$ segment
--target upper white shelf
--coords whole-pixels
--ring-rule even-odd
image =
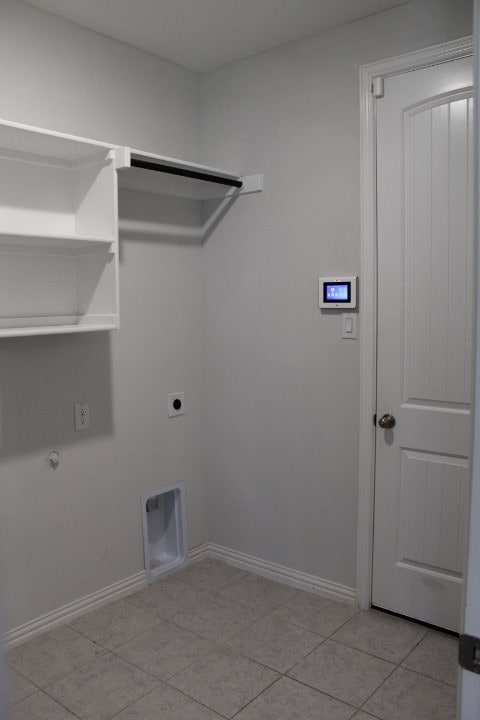
[[[41,156],[53,160],[65,161],[66,164],[86,159],[101,153],[105,154],[112,149],[112,145],[60,133],[53,133],[49,131],[7,121],[0,120],[0,146],[2,150],[7,149],[11,152],[19,152],[26,155]]]
[[[178,196],[201,200],[257,192],[263,190],[263,175],[244,176],[220,169],[169,157],[136,150],[124,146],[115,151],[116,167],[119,172],[119,186],[126,188],[171,196]]]

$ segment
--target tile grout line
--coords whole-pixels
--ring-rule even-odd
[[[257,660],[236,649],[230,648],[227,644],[252,627],[257,623],[268,618],[270,618],[286,625],[303,630],[317,636],[320,640],[316,646],[305,655],[295,662],[286,672],[287,674],[297,664],[306,659],[327,640],[328,640],[378,659],[392,664],[396,664],[391,661],[387,661],[383,658],[356,648],[332,637],[338,631],[354,617],[354,615],[339,626],[329,635],[323,635],[289,621],[280,619],[273,617],[272,613],[292,600],[288,600],[279,605],[271,609],[264,615],[259,616],[255,621],[248,623],[230,638],[224,641],[219,642],[208,637],[200,634],[196,631],[178,624],[175,621],[176,615],[170,618],[163,618],[152,613],[158,620],[154,628],[162,622],[170,624],[179,629],[194,634],[197,638],[211,642],[222,648],[226,647],[244,657],[268,669],[277,672],[281,671]],[[142,635],[149,632],[149,630],[142,631],[125,641],[120,643],[113,648],[109,648],[81,633],[77,630],[76,632],[106,651],[114,654],[118,657],[124,659],[121,655],[115,652],[120,646],[139,638]],[[196,603],[181,611],[178,615],[194,608],[198,604]],[[235,603],[240,608],[253,611],[253,608]],[[201,600],[200,603],[208,599],[212,599],[216,596],[213,595]],[[185,669],[195,662],[194,661],[185,668]],[[131,664],[142,669],[133,663]],[[211,650],[206,654],[210,654]],[[179,673],[175,673],[172,677]]]
[[[252,628],[256,624],[268,618],[270,618],[286,625],[300,629],[322,638],[324,637],[315,632],[289,622],[290,621],[283,620],[273,617],[272,613],[292,600],[287,600],[280,605],[270,608],[266,611],[261,613],[257,618],[247,624],[232,636],[218,644],[222,646],[231,641],[247,630]],[[226,600],[230,602],[243,611],[258,612],[255,608],[241,604],[227,597],[219,596],[221,600]],[[193,608],[194,606],[185,610],[172,617],[170,621],[175,625],[175,617]],[[217,595],[217,593],[210,597],[214,602]],[[182,625],[177,626],[185,629]],[[210,639],[203,635],[206,639]]]
[[[199,660],[213,652],[217,649],[220,648],[224,649],[224,647],[228,641],[222,644],[216,643],[217,647],[209,651],[195,660],[190,663],[184,668],[166,679],[161,679],[146,670],[140,666],[128,660],[119,654],[115,652],[116,648],[107,648],[99,643],[90,640],[90,638],[85,638],[88,640],[104,650],[104,653],[99,654],[98,656],[84,665],[72,671],[61,678],[56,678],[58,679],[52,681],[52,683],[65,678],[83,668],[91,662],[95,661],[96,659],[104,656],[108,653],[116,657],[130,665],[134,668],[143,672],[153,679],[159,683],[163,683],[176,690],[179,689],[174,687],[176,686],[170,685],[169,680],[173,679],[177,675],[186,670],[194,664]],[[284,672],[282,672],[263,663],[257,660],[255,660],[246,655],[241,652],[231,649],[233,648],[227,648],[232,652],[244,657],[250,661],[263,667],[268,670],[275,672],[280,676],[274,680],[273,683],[259,693],[258,697],[267,689],[276,682],[282,677],[287,677],[292,680],[299,682],[311,688],[319,692],[317,688],[312,687],[307,684],[290,677],[286,674],[297,664],[307,657],[324,642],[326,638],[322,636],[317,635],[317,637],[321,638],[320,642],[316,646],[316,647],[305,656],[293,664],[289,669]],[[192,631],[188,630],[190,632],[200,639],[206,639],[210,641],[210,642],[214,642],[197,634]],[[197,702],[198,700],[179,690],[183,694],[187,697]],[[136,638],[145,633],[141,633],[130,639],[127,642]],[[49,693],[45,692],[47,695],[57,702],[56,698],[52,697]],[[250,625],[245,627],[244,630],[248,628],[254,626],[255,622]],[[175,624],[170,622],[172,621],[167,620],[163,621],[173,625]],[[338,700],[340,699],[333,696],[329,696],[334,699]],[[146,693],[146,694],[150,694],[149,693],[154,691],[153,690]],[[211,710],[213,708],[208,708],[208,706],[204,706]],[[248,704],[254,700],[254,697]],[[45,691],[44,689],[40,688],[40,690]],[[237,712],[239,712],[244,708],[240,708],[242,709]],[[178,628],[179,626],[174,625]],[[120,647],[121,643],[117,648]],[[85,636],[81,635],[83,637],[87,637]],[[328,693],[322,693],[327,694]],[[180,628],[183,629],[185,628]],[[77,633],[80,634],[82,633]],[[24,678],[27,679],[29,678]],[[198,703],[201,704],[203,703]]]
[[[418,670],[409,667],[404,665],[403,664],[425,639],[430,635],[436,632],[435,630],[428,629],[426,634],[423,637],[411,651],[404,657],[399,666],[405,669],[423,676],[436,681],[442,683],[451,687],[457,688],[459,684],[453,684],[443,680],[440,680]]]
[[[366,705],[369,701],[381,688],[399,667],[399,665],[395,664],[394,668],[388,674],[384,679],[378,686],[366,699],[361,706],[360,705],[359,711],[364,709]],[[366,709],[365,712],[367,712]]]
[[[137,670],[139,670],[147,675],[157,682],[157,686],[153,688],[118,712],[115,716],[108,720],[113,720],[113,718],[128,707],[158,689],[163,685],[170,689],[178,692],[185,697],[193,701],[211,711],[214,710],[213,709],[194,698],[183,691],[170,684],[169,680],[190,667],[196,662],[212,652],[214,651],[211,650],[205,654],[201,656],[177,673],[175,673],[167,679],[161,679],[137,665],[112,651],[115,656],[130,665]],[[225,717],[216,711],[221,717]]]
[[[284,583],[272,580],[256,573],[246,570],[242,577],[212,592],[212,594],[198,602],[203,602],[209,599],[214,601],[217,596],[222,599],[226,599],[245,609],[255,611],[255,607],[240,602],[233,598],[220,595],[224,590],[243,581],[248,576],[261,578],[269,582],[277,584],[281,586],[290,588],[295,594],[293,598],[291,597],[284,601],[270,608],[256,620],[251,623],[253,625],[261,620],[272,616],[272,613],[275,612],[285,605],[291,602],[302,593],[315,597],[328,600],[331,602],[347,607],[349,606],[336,600],[301,589],[292,587]],[[356,615],[361,611],[356,607],[353,615],[340,625],[331,633],[326,636],[299,625],[292,621],[286,620],[280,620],[280,622],[305,630],[323,638],[321,642],[303,658],[308,657],[326,639],[332,639],[332,636],[342,628]],[[177,625],[174,620],[176,616],[193,608],[199,603],[195,603],[167,619],[163,618],[162,619],[170,622],[178,627],[184,629],[182,625]],[[177,582],[182,582],[205,592],[206,591],[202,586],[196,585],[187,580],[180,580]],[[219,645],[225,645],[225,642],[231,641],[250,626],[246,626],[230,639]],[[193,563],[185,568],[185,570],[202,562],[200,559],[197,563]],[[222,563],[227,566],[239,570],[241,569],[226,563]],[[372,656],[385,661],[385,659],[369,653],[364,653]],[[347,647],[352,647],[337,640],[336,640],[334,641]],[[167,577],[177,577],[173,574]],[[178,574],[182,573],[181,569]],[[212,558],[205,558],[207,560]],[[209,640],[211,638],[204,638]],[[270,668],[265,665],[264,667]]]
[[[281,583],[276,583],[284,587],[291,589],[295,593],[295,597],[291,597],[284,601],[271,607],[267,610],[267,614],[275,611],[279,609],[288,603],[293,601],[299,594],[306,591],[299,590],[283,584]],[[256,608],[243,602],[239,601],[234,598],[231,598],[227,596],[223,596],[219,593],[228,588],[224,588],[214,593],[214,594],[226,599],[244,608],[255,610]],[[275,581],[270,581],[269,578],[263,578],[263,576],[253,576],[255,577],[259,577],[270,582],[277,582]]]
[[[114,654],[121,658],[115,651],[123,645],[133,641],[145,634],[156,629],[162,622],[170,624],[170,620],[165,619],[160,617],[161,616],[157,616],[158,622],[150,628],[142,631],[134,635],[119,643],[112,648],[107,647],[96,640],[93,640],[86,635],[82,636],[84,637],[97,645],[106,651],[106,652]]]
[[[38,692],[44,692],[43,688],[42,688],[33,681],[27,677],[22,673],[21,673],[12,665],[7,660],[8,670],[12,669],[20,675],[24,679],[34,686],[35,690],[31,693],[23,698],[12,704],[12,709],[16,707],[20,703],[27,699],[32,695]],[[44,693],[50,697],[48,693]]]
[[[58,700],[51,695],[44,689],[32,683],[36,689],[31,693],[18,701],[12,704],[11,709],[14,710],[21,703],[27,700],[39,692],[44,694],[47,697],[56,703],[61,707],[70,713],[72,716],[81,720],[79,716]]]
[[[427,637],[430,633],[432,631],[428,630],[427,630],[423,637],[416,644],[407,654],[402,660],[400,664],[404,662],[418,647]]]
[[[316,631],[310,629],[291,620],[282,619],[280,621],[293,626],[307,631],[316,634],[325,639],[332,638],[333,634],[337,632],[347,624],[356,615],[360,612],[357,608],[354,613],[346,620],[337,627],[329,634],[323,634]],[[281,607],[283,607],[283,605],[275,609],[272,613]],[[340,601],[338,604],[343,605]],[[322,599],[328,599],[327,597]],[[331,601],[334,602],[339,602],[337,601]]]
[[[170,618],[170,622],[183,629],[189,629],[177,623],[174,619],[186,612],[190,612],[199,605],[208,600],[218,604],[218,607],[223,607],[220,602],[216,600],[217,596],[218,595],[214,594],[207,598],[181,611]],[[256,623],[264,619],[269,616],[269,610],[264,614],[262,614],[250,622],[250,621],[240,630],[234,634],[235,635],[228,639],[232,639],[249,627],[251,627]],[[227,602],[231,602],[236,608],[245,612],[256,612],[253,608],[241,605],[228,598],[219,595],[219,600],[223,600]],[[200,636],[213,642],[218,642],[206,636]],[[217,644],[221,645],[228,641],[228,640]]]
[[[70,676],[83,669],[88,665],[93,662],[100,658],[105,657],[109,654],[112,655],[126,663],[132,667],[148,676],[157,682],[157,686],[153,688],[149,691],[135,700],[135,702],[159,687],[160,684],[168,684],[168,680],[163,680],[145,670],[141,667],[131,662],[117,653],[116,654],[115,649],[104,648],[104,646],[97,642],[91,640],[77,631],[73,631],[77,634],[86,639],[101,648],[103,652],[99,653],[96,657],[84,664],[60,677],[53,680],[44,688],[40,688],[39,686],[35,685],[38,689],[54,701],[63,707],[76,717],[80,717],[67,707],[60,703],[58,699],[53,696],[48,692],[46,688],[50,685],[60,680],[64,680]],[[179,672],[183,672],[185,670],[193,664],[207,655],[214,650],[210,650],[203,655],[202,655]],[[141,633],[135,636],[135,638],[131,638],[132,640],[145,633]],[[194,633],[198,639],[204,639]],[[183,694],[190,699],[194,699],[189,696],[182,693]],[[173,677],[179,673],[175,673],[170,677]],[[210,710],[212,709],[207,706],[203,706]],[[127,707],[134,703],[130,703],[125,707]],[[163,621],[170,624],[168,620]],[[169,687],[173,688],[173,686],[168,685]],[[123,711],[124,707],[119,712]],[[117,648],[121,646],[122,642]]]
[[[288,626],[294,627],[303,630],[312,634],[319,638],[319,641],[315,647],[308,654],[317,648],[323,643],[326,638],[314,632],[307,629],[284,620],[280,620],[272,617],[272,613],[274,612],[284,605],[292,601],[292,598],[289,598],[281,603],[270,608],[263,614],[251,622],[247,623],[243,628],[236,633],[230,638],[221,643],[220,643],[205,636],[202,636],[198,633],[188,628],[182,626],[175,623],[175,618],[177,615],[175,615],[171,618],[163,620],[183,630],[188,630],[186,631],[191,632],[198,637],[209,641],[215,644],[220,648],[224,649],[239,655],[245,658],[251,662],[255,663],[263,667],[268,670],[278,673],[282,677],[296,664],[302,660],[306,656],[302,656],[299,660],[294,662],[292,666],[284,673],[263,663],[258,660],[254,659],[243,653],[228,646],[229,642],[242,633],[251,628],[258,622],[270,617],[275,620]],[[190,606],[181,611],[178,615],[192,609],[199,604],[208,600],[213,600],[214,603],[217,596],[221,599],[225,599],[231,602],[236,605],[240,608],[244,610],[249,610],[253,612],[255,608],[238,603],[237,603],[230,598],[224,597],[220,595],[223,589],[230,586],[225,586],[225,588],[222,588],[206,598],[203,599],[197,603],[194,603]],[[202,657],[207,657],[204,655],[199,658],[191,663],[187,666],[162,682],[169,684],[169,680],[173,679],[176,675],[186,670],[190,667]],[[137,667],[145,672],[142,668],[132,663],[133,667]],[[207,654],[208,655],[215,650],[210,650]],[[338,629],[343,626],[344,622],[341,627],[340,625],[334,632]],[[278,678],[271,684],[274,684],[279,678]],[[297,596],[298,594],[303,591],[297,591]],[[114,652],[115,648],[109,651]],[[263,689],[260,694],[261,694],[265,691]],[[185,696],[190,698],[189,694]],[[202,590],[204,588],[197,588]],[[122,657],[120,654],[118,657]],[[174,687],[172,684],[170,687]]]
[[[402,659],[382,682],[378,687],[365,701],[361,706],[360,710],[364,710],[365,706],[369,701],[383,686],[392,676],[398,669],[402,669],[411,672],[415,673],[420,676],[432,681],[440,683],[448,687],[452,687],[456,690],[456,687],[432,677],[406,667],[402,665],[405,659],[417,648],[419,644],[423,641],[430,631],[428,629],[425,634],[406,656]]]
[[[167,679],[161,679],[145,670],[140,666],[125,658],[116,651],[122,645],[120,645],[110,651],[109,651],[117,657],[152,677],[160,682],[168,683],[169,680],[190,667],[197,662],[211,653],[217,648],[210,649],[205,653],[202,654],[182,669],[174,673]],[[198,635],[199,634],[187,630],[198,639],[205,641],[207,639]],[[167,620],[165,622],[176,627],[174,628],[185,630],[184,628],[180,628]],[[221,646],[217,643],[213,643],[218,647]],[[141,636],[137,636],[136,640]]]
[[[121,642],[113,648],[110,648],[103,645],[98,641],[90,638],[86,635],[77,630],[76,632],[86,639],[93,643],[106,652],[113,653],[115,649],[126,643],[134,640],[153,629],[163,622],[169,622],[168,620],[164,619],[157,615],[153,616],[158,620],[152,627],[146,630],[141,631],[137,634],[136,634]]]
[[[254,697],[243,706],[231,716],[230,715],[230,720],[234,720],[237,716],[247,708],[254,702],[259,698],[268,690],[281,680],[284,676],[281,674],[278,675],[280,676],[274,679],[273,681]]]
[[[215,602],[217,597],[221,600],[226,600],[237,606],[243,610],[248,611],[255,612],[259,612],[255,607],[238,602],[231,598],[226,596],[222,596],[220,593],[228,587],[232,587],[230,585],[213,592],[209,597],[202,600],[198,603],[195,603],[187,608],[172,616],[169,620],[172,624],[174,624],[178,627],[185,629],[184,627],[175,623],[175,617],[194,608],[196,605],[206,601],[207,600],[211,600]],[[273,611],[274,612],[287,603],[292,601],[292,598],[290,598],[277,605],[270,607],[265,611],[261,611],[261,614],[254,620],[236,633],[230,638],[226,641],[216,644],[223,645],[236,637],[241,633],[258,622],[272,616]],[[294,626],[312,633],[318,636],[318,633],[316,633],[300,626],[297,626],[287,621],[283,621],[285,624]],[[206,637],[206,636],[200,636],[209,640],[211,639]],[[297,594],[301,592],[303,591],[297,591]],[[210,640],[214,642],[216,641]]]
[[[99,608],[88,612],[69,622],[65,624],[76,632],[86,637],[85,635],[78,630],[72,627],[72,623],[75,623],[97,613],[98,613],[114,604],[127,603],[128,607],[133,607],[155,618],[159,619],[158,615],[150,610],[144,608],[132,602],[128,598],[132,596],[125,596],[127,597],[118,598],[109,603],[107,603]]]
[[[67,626],[74,632],[108,652],[113,652],[122,645],[134,640],[162,623],[169,623],[182,630],[191,632],[201,639],[213,641],[193,631],[183,627],[174,622],[174,618],[182,613],[190,610],[194,607],[202,603],[215,597],[215,593],[212,593],[206,597],[194,602],[179,612],[170,617],[163,617],[153,611],[147,610],[133,602],[129,602],[129,605],[141,610],[156,619],[156,623],[152,628],[140,631],[132,636],[116,645],[112,648],[107,647],[96,640],[94,640],[78,630],[73,628],[68,623]],[[189,586],[201,591],[206,592],[203,588],[191,585]],[[108,605],[119,601],[117,600],[102,607],[108,607]],[[89,617],[86,613],[83,617]],[[99,611],[92,611],[93,614]],[[122,657],[116,653],[117,657]]]
[[[337,628],[329,635],[323,636],[318,636],[323,638],[321,642],[314,649],[310,651],[300,660],[286,672],[290,672],[298,663],[302,662],[312,655],[326,640],[330,640],[333,642],[339,642],[334,640],[332,636],[346,624],[353,618],[349,618],[348,620],[343,623]],[[347,648],[351,646],[345,645]],[[340,644],[344,643],[337,643]],[[350,648],[353,649],[355,648]],[[358,651],[361,652],[363,651]],[[367,654],[369,653],[364,653]],[[377,656],[372,656],[375,657]]]
[[[113,720],[117,717],[123,712],[134,705],[137,702],[147,697],[158,689],[159,686],[153,688],[149,691],[140,697],[127,704],[126,706],[121,709],[110,718],[107,720]]]
[[[368,656],[376,659],[386,663],[392,664],[396,666],[401,665],[395,661],[385,659],[385,657],[382,657],[371,652],[367,652],[347,643],[347,642],[334,638],[332,633],[332,636],[328,636],[326,639],[330,640],[344,647],[346,647]]]
[[[70,629],[76,634],[90,642],[102,650],[103,651],[97,654],[97,655],[73,670],[71,670],[66,673],[49,681],[44,687],[42,687],[26,676],[21,673],[18,673],[21,675],[38,689],[54,699],[46,690],[46,687],[54,683],[65,679],[72,674],[84,668],[88,665],[104,655],[108,651],[101,645],[84,636],[71,628]],[[18,672],[13,664],[7,661],[8,666]],[[62,628],[66,626],[58,626]]]
[[[16,702],[11,704],[14,706],[26,699],[38,691],[42,691],[42,689],[34,682],[22,673],[17,670],[9,663],[7,658],[6,664],[8,674],[11,669],[15,672],[26,681],[30,683],[35,689],[30,693]]]
[[[397,669],[401,667],[401,664],[413,651],[423,640],[427,635],[429,631],[427,630],[421,638],[414,646],[404,657],[401,661],[397,663],[393,663],[370,653],[364,653],[366,654],[394,665],[395,666],[388,674],[376,689],[368,696],[364,702],[357,711],[363,711],[363,710],[368,702],[381,688]],[[340,644],[360,652],[364,652],[331,637],[332,641],[337,642]]]
[[[369,696],[359,708],[356,708],[356,712],[362,711],[366,704],[371,698],[384,684],[393,674],[398,668],[403,667],[401,663],[413,652],[431,631],[426,630],[425,634],[405,656],[399,663],[388,661],[372,653],[368,653],[352,646],[333,637],[343,627],[360,611],[358,609],[357,612],[329,635],[324,638],[324,640],[330,640],[346,647],[357,651],[384,662],[390,662],[394,667],[375,690]],[[339,701],[345,703],[345,701],[318,689],[287,674],[296,666],[294,665],[283,675],[289,678],[307,686]],[[301,660],[297,664],[304,661],[320,647],[323,643],[322,641],[318,646],[311,651]],[[416,672],[420,675],[437,682],[443,682],[422,673]],[[451,687],[448,683],[442,683]],[[346,705],[351,705],[347,701]],[[408,667],[403,669],[409,670]]]
[[[372,652],[368,652],[355,647],[349,644],[345,641],[335,638],[334,635],[342,629],[346,624],[352,620],[354,616],[344,623],[331,634],[328,638],[337,643],[350,648],[358,651],[375,658],[392,664],[399,665],[410,655],[423,640],[429,632],[428,629],[425,633],[409,652],[404,656],[400,662],[385,659],[385,658],[375,654]],[[362,612],[371,612],[369,611],[365,611],[357,610],[356,615]]]
[[[341,699],[325,691],[320,690],[312,685],[308,684],[306,681],[291,677],[287,672],[286,674],[282,676],[305,687],[329,698],[345,705],[349,707],[354,709],[354,712],[359,712],[360,708],[347,701]]]
[[[358,613],[356,609],[351,616],[337,627],[328,635],[324,635],[289,620],[282,618],[282,619],[274,617],[273,613],[294,600],[298,595],[304,592],[309,595],[317,596],[313,593],[308,593],[308,591],[296,590],[292,588],[296,594],[294,598],[290,598],[277,605],[272,606],[251,623],[246,625],[229,639],[218,644],[222,646],[231,641],[239,635],[247,630],[257,623],[267,618],[271,618],[290,627],[294,627],[317,636],[322,639],[317,646],[304,657],[306,657],[317,648],[325,639],[329,638],[338,631]],[[216,598],[224,599],[231,602],[244,610],[256,611],[255,607],[238,602],[231,598],[219,594],[229,585],[225,587],[215,592],[211,595],[198,603],[195,603],[168,619],[171,623],[183,629],[187,629],[175,622],[175,618],[184,612],[190,611],[197,605],[208,600],[215,602]],[[216,642],[205,636],[200,636],[213,642]],[[331,600],[331,602],[338,602],[338,604],[344,606],[338,601]],[[330,598],[321,598],[325,600]],[[283,582],[278,584],[283,585]],[[265,665],[265,667],[270,668]]]
[[[247,707],[257,699],[265,692],[274,685],[283,677],[285,677],[285,673],[282,673],[249,657],[239,652],[235,651],[231,648],[227,648],[232,652],[236,653],[241,656],[250,661],[266,669],[277,673],[278,677],[273,680],[268,686],[264,688],[253,698],[230,717],[233,718],[235,717]],[[289,602],[291,602],[293,598],[291,597],[286,600],[273,607],[268,609],[264,615],[262,615],[251,623],[248,624],[231,638],[223,643],[217,643],[218,648],[225,649],[226,642],[228,642],[241,633],[252,627],[261,620],[271,616],[271,613],[278,609]],[[208,597],[214,601],[217,596],[223,599],[221,592],[227,588],[232,586],[245,579],[249,575],[257,576],[253,573],[246,572],[242,577],[234,582],[227,585],[219,589],[212,594],[212,595]],[[229,600],[233,603],[244,609],[255,611],[256,608],[237,602],[234,599],[226,597],[225,599]],[[178,673],[176,673],[169,678],[165,682],[168,686],[177,690],[179,689],[172,685],[171,686],[169,681],[192,665],[193,665],[195,661],[189,665]],[[194,698],[186,693],[179,691],[187,697],[197,702],[196,698]],[[224,717],[216,710],[207,706],[203,706],[211,711],[215,712]],[[291,589],[295,592],[295,598],[303,591],[299,590]],[[320,636],[315,633],[314,634],[321,638],[320,643],[315,647],[318,647],[324,640],[323,636]],[[174,615],[170,622],[177,627],[182,627],[176,625],[173,621]],[[206,654],[207,655],[215,651],[213,650]],[[282,583],[277,583],[280,585],[285,585]],[[288,625],[290,623],[284,623]],[[205,655],[201,657],[207,657]],[[195,604],[191,606],[192,608]],[[268,578],[264,578],[268,580]]]
[[[308,688],[337,702],[339,702],[353,709],[353,715],[360,711],[360,708],[353,705],[325,692],[321,691],[310,685],[295,678],[290,677],[288,674],[293,668],[297,664],[305,659],[324,643],[326,639],[330,639],[332,635],[338,631],[354,617],[359,612],[357,609],[353,614],[353,615],[332,631],[331,635],[325,636],[319,635],[319,634],[297,625],[288,621],[281,620],[278,622],[284,622],[284,624],[292,626],[310,632],[320,638],[320,642],[316,646],[298,661],[293,664],[289,669],[284,672],[281,672],[257,660],[254,660],[250,657],[237,650],[233,650],[232,648],[228,648],[234,652],[259,665],[269,670],[271,670],[279,674],[279,677],[275,679],[272,683],[262,690],[258,695],[253,698],[245,705],[241,708],[232,716],[232,720],[236,717],[270,688],[283,678],[296,682]],[[268,611],[266,615],[262,616],[251,624],[240,631],[231,638],[218,646],[222,648],[241,633],[252,627],[259,621],[268,617],[272,617],[272,613],[290,602],[292,602],[294,598],[290,598],[275,606]],[[239,603],[235,603],[240,607],[253,610],[254,608]],[[309,593],[306,591],[298,590],[296,593],[296,597],[303,592],[314,595],[314,593]],[[220,594],[221,590],[220,590],[213,594],[213,597]],[[216,712],[213,708],[207,708]],[[335,603],[339,601],[331,601]],[[232,598],[226,598],[230,600]],[[340,603],[338,604],[342,605],[344,604]],[[188,694],[187,697],[191,697]]]
[[[282,675],[278,671],[274,671],[278,676],[270,683],[264,688],[250,701],[244,706],[243,706],[231,716],[225,716],[217,710],[209,706],[205,705],[198,700],[194,697],[190,695],[184,690],[179,690],[175,685],[170,685],[169,681],[175,677],[183,671],[183,670],[170,677],[165,683],[171,688],[180,692],[187,697],[192,700],[202,705],[208,709],[224,717],[228,720],[232,719],[248,705],[261,695],[268,689],[281,679]],[[251,662],[258,665],[263,668],[272,671],[270,668],[254,661],[249,658],[245,658]],[[191,668],[191,665],[187,666]]]
[[[238,577],[233,581],[228,583],[224,586],[212,592],[212,594],[215,594],[242,581],[248,575],[253,575],[255,574],[248,571],[243,571],[239,568],[229,565],[226,563],[221,563],[228,567],[239,571],[243,573],[238,579]],[[207,560],[212,560],[212,558],[206,558],[195,563],[190,564],[186,567],[179,570],[178,573],[174,573],[168,577],[174,578],[190,568],[194,567],[199,564]],[[178,579],[178,581],[200,590],[204,589],[203,587],[192,582],[191,581]],[[152,583],[153,586],[155,583]]]
[[[415,674],[432,681],[451,688],[457,691],[458,686],[444,681],[421,672],[417,670],[406,667],[401,664],[399,664],[396,669],[401,669]]]
[[[182,691],[174,687],[167,684],[166,681],[160,681],[160,684],[153,688],[149,691],[143,695],[127,705],[116,713],[110,718],[107,720],[113,720],[126,710],[141,700],[147,697],[152,694],[157,690],[161,689],[161,685],[163,685],[168,689],[177,692],[188,700],[193,702],[199,705],[209,711],[217,714],[223,720],[229,720],[227,717],[216,711],[199,701],[193,698]]]
[[[102,646],[98,644],[98,646],[105,650],[105,651],[92,660],[64,676],[55,680],[48,684],[50,685],[61,680],[64,680],[70,676],[81,670],[91,663],[102,657],[105,657],[107,653],[114,654]],[[65,705],[47,691],[47,686],[41,690],[50,698],[61,706],[65,708],[69,713],[80,720],[86,720],[80,716],[75,713],[75,712]],[[140,668],[136,668],[137,670]]]
[[[235,638],[231,638],[220,645],[220,647],[225,648],[249,660],[258,664],[267,669],[278,673],[283,676],[286,676],[298,663],[303,661],[307,656],[307,655],[303,656],[298,660],[294,661],[294,662],[290,668],[283,672],[271,666],[267,665],[259,660],[251,658],[251,657],[240,650],[231,647],[227,644]],[[312,650],[308,652],[308,655],[313,652],[321,646],[326,638],[322,638],[318,644]],[[233,636],[237,638],[237,635]]]
[[[279,673],[279,677],[245,705],[230,719],[233,720],[251,704],[274,685],[284,678],[296,683],[330,699],[342,704],[352,709],[354,714],[360,712],[361,708],[354,705],[348,702],[306,683],[307,682],[291,677],[288,673],[292,668],[284,673]]]
[[[429,631],[427,631],[420,641],[416,644],[412,650],[402,659],[382,682],[374,692],[367,698],[363,704],[360,709],[362,710],[368,702],[382,687],[392,676],[398,669],[401,669],[415,673],[420,676],[432,681],[440,683],[449,687],[455,687],[431,677],[422,673],[410,669],[403,666],[402,664],[407,657],[413,652],[423,640],[425,638]]]
[[[70,713],[72,716],[81,720],[80,716],[75,713],[62,702],[58,700],[58,699],[54,697],[45,689],[41,689],[40,691],[53,701]],[[52,681],[55,682],[57,681]]]

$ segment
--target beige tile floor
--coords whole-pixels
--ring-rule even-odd
[[[11,694],[14,703],[13,720],[219,720],[223,717],[250,720],[455,720],[456,639],[376,611],[365,612],[261,578],[214,560],[204,560],[135,594],[115,602],[13,649],[9,654]]]

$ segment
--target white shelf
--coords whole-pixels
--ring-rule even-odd
[[[0,232],[0,252],[5,252],[5,248],[15,249],[21,246],[48,250],[51,249],[59,249],[85,251],[87,252],[93,250],[105,252],[116,241],[114,237],[73,236],[67,235],[25,234],[21,233]]]
[[[38,335],[65,334],[84,332],[106,331],[118,329],[119,325],[117,318],[112,316],[103,318],[97,317],[93,317],[87,322],[85,316],[71,316],[67,318],[63,317],[51,317],[47,318],[39,317],[11,318],[7,323],[4,318],[0,319],[0,337],[22,337]]]
[[[263,176],[259,174],[246,176],[210,166],[193,163],[161,155],[136,150],[127,147],[117,148],[115,155],[120,187],[170,196],[183,197],[197,200],[201,200],[226,197],[248,193],[259,192],[263,189]],[[168,170],[198,174],[202,176],[200,179],[176,175]],[[236,187],[226,184],[221,184],[222,180],[241,183],[243,187]],[[148,163],[152,168],[135,167],[135,162]]]
[[[0,120],[0,148],[4,148],[10,151],[42,156],[51,160],[64,161],[68,163],[74,163],[91,157],[98,153],[100,156],[110,151],[114,146],[66,134],[52,132],[47,130],[4,120]]]
[[[244,176],[222,169],[116,146],[0,120],[0,337],[110,330],[118,327],[118,212],[117,183],[132,189],[200,200],[232,197],[263,190],[262,174]]]
[[[0,337],[79,332],[112,329],[118,326],[118,240],[117,181],[114,146],[7,122],[0,122]]]

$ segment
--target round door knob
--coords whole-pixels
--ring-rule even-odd
[[[386,413],[380,418],[378,422],[379,426],[383,429],[390,429],[394,427],[396,423],[396,421],[395,417],[391,414]]]

